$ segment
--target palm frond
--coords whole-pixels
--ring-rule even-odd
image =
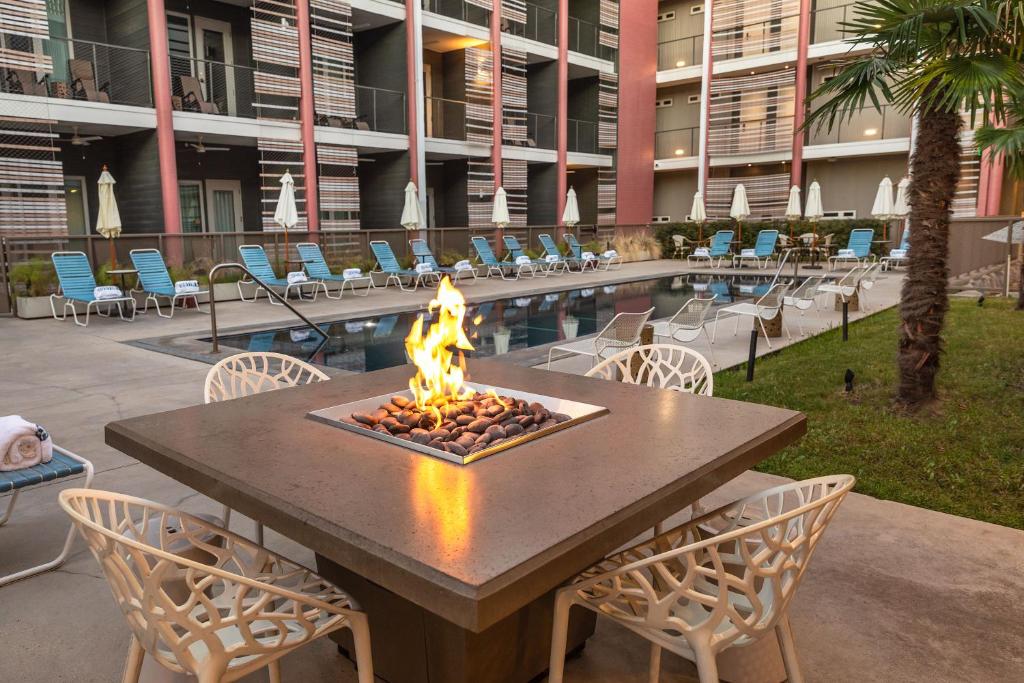
[[[1006,160],[1007,166],[1014,175],[1024,179],[1024,107],[1018,106],[1006,126],[1000,126],[987,123],[975,131],[975,141],[979,149],[983,151],[988,151],[992,154],[1002,154]]]
[[[812,128],[816,133],[823,129],[831,131],[837,121],[851,118],[868,104],[880,112],[883,104],[893,101],[893,94],[889,85],[900,76],[902,65],[884,56],[869,56],[852,63],[811,93],[809,97],[811,101],[825,97],[829,98],[820,106],[809,114],[804,124],[804,128]]]

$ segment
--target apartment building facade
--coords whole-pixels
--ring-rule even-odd
[[[653,88],[653,58],[645,82],[620,84],[620,54],[642,51],[634,44],[651,25],[627,16],[640,7],[609,0],[0,0],[0,209],[3,235],[88,234],[96,221],[96,180],[104,165],[114,174],[124,231],[182,233],[279,229],[272,220],[281,176],[287,169],[295,180],[301,230],[345,231],[398,227],[405,185],[412,179],[419,186],[429,226],[488,227],[495,188],[507,190],[513,225],[557,225],[569,186],[577,190],[583,223],[648,222],[650,201],[634,201],[633,194],[650,195],[651,179],[619,186],[620,131],[627,130],[625,143],[650,148],[654,118],[647,116],[634,125],[618,106],[637,87]]]
[[[658,39],[653,221],[662,222],[686,220],[695,191],[703,192],[709,217],[726,219],[734,186],[744,183],[754,219],[782,219],[792,184],[804,189],[815,179],[821,185],[826,216],[838,218],[869,218],[878,183],[887,175],[894,183],[907,174],[914,135],[913,121],[890,106],[866,109],[839,123],[830,133],[800,130],[806,114],[806,95],[834,75],[844,62],[864,52],[843,40],[842,22],[852,20],[855,2],[844,0],[662,0],[655,11]],[[969,125],[962,137],[962,177],[953,207],[955,215],[965,217],[1007,214],[1014,209],[1014,185],[999,163],[978,155]]]

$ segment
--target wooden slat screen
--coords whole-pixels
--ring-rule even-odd
[[[525,144],[527,140],[527,52],[502,47],[501,57],[502,63],[502,80],[501,84],[502,96],[503,122],[502,134],[504,142],[511,144]]]
[[[0,32],[39,38],[49,38],[46,0],[0,0]]]
[[[598,145],[600,149],[609,150],[614,150],[617,146],[618,104],[618,75],[601,72],[599,76],[598,119]]]
[[[751,212],[750,220],[769,219],[782,219],[787,205],[790,179],[789,174],[771,174],[745,177],[709,178],[707,182],[706,207],[709,218],[716,219],[728,219],[734,191],[736,185],[742,183],[746,191],[748,202]]]
[[[312,59],[313,63],[315,108],[318,116],[331,116],[353,119],[357,116],[355,96],[353,39],[351,5],[349,0],[311,0]]]
[[[298,116],[298,103],[301,89],[298,76],[299,52],[295,0],[254,0],[251,9],[252,53],[256,68],[254,75],[255,106],[258,119],[285,120],[295,120]]]
[[[469,227],[480,228],[491,226],[491,220],[493,208],[494,180],[494,172],[492,162],[488,159],[469,159],[467,174],[467,197],[468,223]]]
[[[619,0],[600,0],[599,31],[599,43],[603,46],[613,49],[617,49],[619,45]]]
[[[732,155],[791,150],[793,135],[793,120],[795,93],[795,74],[793,70],[781,70],[754,75],[716,78],[712,81],[709,117],[708,150],[711,155]]]
[[[307,228],[305,193],[305,180],[303,172],[303,150],[301,142],[258,138],[257,147],[260,153],[261,209],[262,229],[268,232],[279,232],[283,229],[273,221],[280,192],[280,179],[286,170],[290,172],[295,184],[296,203],[299,220],[294,230],[304,232]]]
[[[57,122],[43,119],[33,120],[3,116],[0,120],[0,235],[12,237],[23,236],[62,236],[67,234],[67,214],[64,193],[64,179],[59,147],[56,142],[59,136],[51,127]]]
[[[493,121],[492,108],[493,89],[492,52],[484,47],[465,48],[465,79],[466,109],[465,120],[467,141],[488,144],[492,142]]]
[[[512,227],[527,227],[528,163],[524,160],[502,159],[502,187],[506,190],[509,211]]]
[[[502,0],[501,4],[502,12],[501,17],[503,21],[512,22],[523,24],[527,24],[527,5],[526,0]]]
[[[617,221],[616,207],[617,203],[617,174],[615,168],[599,168],[598,173],[598,200],[597,223],[601,225],[614,225]]]
[[[360,226],[360,197],[358,173],[358,154],[356,148],[319,142],[317,146],[317,157],[319,169],[319,208],[321,216],[321,229],[327,231],[359,230]]]

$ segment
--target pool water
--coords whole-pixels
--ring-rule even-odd
[[[746,276],[716,277],[704,275],[681,275],[585,289],[572,289],[545,294],[470,304],[466,324],[476,350],[466,355],[483,357],[540,346],[598,333],[618,312],[642,312],[654,306],[652,320],[672,316],[691,297],[716,295],[715,306],[757,298],[768,290],[771,276]],[[307,359],[320,364],[355,372],[366,372],[407,364],[404,341],[414,320],[426,312],[422,309],[397,314],[320,324],[330,336],[326,342],[306,325],[220,337],[223,345],[249,351],[273,351]],[[467,285],[463,291],[471,295],[472,285]],[[480,316],[479,326],[469,322]]]

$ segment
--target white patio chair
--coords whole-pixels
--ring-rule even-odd
[[[714,329],[712,335],[712,343],[716,341],[718,322],[723,315],[732,315],[735,319],[734,337],[738,332],[739,318],[746,316],[754,318],[754,325],[759,325],[767,343],[768,349],[773,348],[764,324],[764,320],[771,320],[781,313],[785,297],[789,288],[790,284],[781,282],[774,285],[754,303],[737,303],[719,309],[716,313]],[[792,340],[792,336],[787,325],[783,319],[783,326],[788,338]]]
[[[784,297],[784,306],[795,308],[801,313],[798,319],[798,327],[801,337],[805,335],[804,329],[802,323],[806,311],[814,307],[818,297],[820,288],[824,280],[824,276],[820,275],[815,275],[806,278],[793,292]],[[820,320],[820,316],[815,315],[816,319]]]
[[[851,269],[837,281],[833,282],[827,282],[819,285],[818,290],[820,292],[834,295],[832,299],[837,299],[842,302],[846,302],[858,291],[860,281],[866,270],[869,266],[863,267],[859,266]]]
[[[718,683],[717,655],[728,648],[746,646],[774,632],[778,639],[789,682],[800,683],[802,679],[787,611],[819,540],[856,479],[849,475],[836,475],[782,485],[731,503],[638,545],[612,555],[580,574],[571,584],[557,591],[548,682],[562,683],[570,607],[577,604],[616,621],[651,642],[649,682],[658,682],[662,648],[696,662],[700,683]]]
[[[683,258],[684,255],[687,248],[686,243],[686,238],[682,235],[676,234],[672,235],[673,249],[673,258]]]
[[[549,351],[548,360],[546,369],[550,369],[554,351],[560,351],[591,357],[595,363],[600,361],[619,351],[638,345],[642,329],[654,311],[654,307],[642,313],[619,313],[597,335],[592,341],[593,345],[593,351],[576,346],[554,346]]]
[[[233,399],[274,390],[328,380],[329,376],[312,365],[288,355],[272,352],[245,352],[231,356],[220,361],[209,370],[204,383],[204,400],[205,404]],[[229,529],[231,509],[225,504],[222,517],[224,526]],[[263,544],[263,524],[256,521],[256,539],[259,544]]]
[[[884,265],[880,263],[874,263],[865,266],[859,281],[859,305],[861,310],[866,312],[868,309],[868,300],[867,293],[874,287],[877,277],[884,269]]]
[[[710,298],[695,297],[685,302],[676,314],[667,321],[653,323],[655,339],[661,338],[668,342],[691,343],[703,334],[707,342],[712,364],[717,365],[715,360],[713,346],[705,325],[708,314],[717,295],[712,294]]]
[[[59,502],[77,527],[101,568],[133,635],[123,681],[137,682],[146,654],[174,673],[195,675],[200,683],[228,683],[267,666],[271,683],[280,683],[280,659],[292,651],[344,627],[353,631],[359,683],[373,682],[370,635],[366,616],[345,592],[308,569],[205,520],[150,501],[105,491],[71,489],[61,492]]]
[[[698,352],[683,346],[668,344],[652,344],[639,346],[622,351],[604,360],[588,371],[585,376],[672,390],[706,396],[713,395],[713,370],[711,364]]]
[[[0,519],[0,528],[10,520],[20,491],[25,488],[64,477],[85,474],[84,488],[90,488],[94,474],[94,469],[91,462],[80,456],[57,445],[53,445],[53,457],[49,463],[43,463],[24,469],[0,472],[0,493],[11,493],[5,509]],[[1,586],[57,568],[65,562],[74,538],[75,526],[71,525],[61,551],[54,560],[1,577],[0,582]],[[18,553],[9,551],[13,556]]]

